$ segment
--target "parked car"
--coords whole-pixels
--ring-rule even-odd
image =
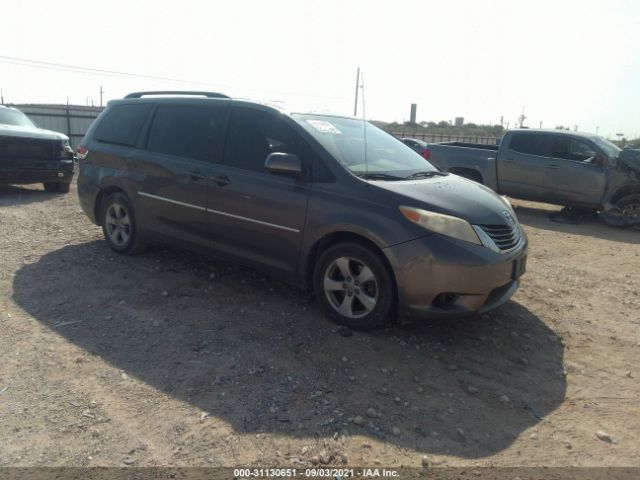
[[[418,153],[425,159],[429,160],[430,156],[430,152],[428,143],[422,140],[410,138],[402,138],[401,141]]]
[[[47,192],[68,193],[74,173],[74,153],[69,144],[69,138],[64,134],[39,128],[23,113],[14,107],[0,106],[0,184],[22,184],[43,183]]]
[[[178,97],[160,97],[149,92],[131,94],[121,100],[111,102],[90,128],[77,150],[79,161],[78,195],[86,216],[102,227],[106,241],[114,251],[127,254],[138,252],[152,239],[187,246],[263,270],[296,285],[312,288],[320,305],[334,319],[353,328],[366,329],[382,325],[396,314],[438,317],[456,317],[488,311],[506,302],[516,291],[525,268],[528,242],[509,203],[491,190],[466,179],[438,171],[415,152],[375,126],[353,118],[312,114],[286,113],[275,108],[213,93]]]
[[[630,224],[640,222],[640,167],[634,159],[634,150],[622,150],[614,144],[596,135],[558,130],[545,130],[523,129],[508,131],[499,146],[493,146],[459,142],[430,144],[430,161],[440,169],[466,177],[489,187],[495,191],[512,197],[574,207],[584,207],[617,214],[613,224]],[[605,219],[614,218],[609,214]]]

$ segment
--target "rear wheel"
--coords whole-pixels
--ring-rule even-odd
[[[101,222],[105,238],[110,247],[116,252],[124,254],[133,254],[141,252],[145,246],[144,241],[139,231],[133,207],[128,197],[121,193],[113,193],[107,197],[103,203],[102,208]]]
[[[66,182],[47,182],[43,184],[45,191],[52,193],[68,193],[70,190],[70,183]]]
[[[391,275],[383,260],[378,253],[367,247],[356,243],[346,242],[332,246],[320,255],[314,270],[314,289],[317,300],[328,315],[339,323],[357,329],[367,330],[381,326],[390,320],[394,303],[394,288]]]

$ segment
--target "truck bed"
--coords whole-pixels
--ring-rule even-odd
[[[429,144],[430,157],[429,161],[441,170],[457,174],[482,183],[495,190],[497,189],[496,166],[496,158],[498,154],[499,146],[461,142],[448,142],[446,143],[435,143]]]

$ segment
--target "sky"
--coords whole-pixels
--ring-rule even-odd
[[[77,1],[3,0],[0,34],[0,81],[5,103],[48,103],[99,104],[102,85],[105,101],[139,90],[214,90],[236,97],[279,103],[290,110],[353,114],[357,66],[362,68],[365,118],[386,121],[408,121],[411,103],[417,103],[417,121],[440,121],[462,116],[466,122],[516,125],[518,115],[524,112],[526,126],[551,128],[561,125],[613,138],[620,132],[631,138],[640,137],[640,2],[635,0],[439,1],[258,0],[208,1]],[[37,67],[7,57],[182,80],[173,81]]]

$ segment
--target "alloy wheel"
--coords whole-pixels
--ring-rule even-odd
[[[132,233],[130,216],[125,206],[119,203],[115,202],[110,204],[106,212],[105,221],[107,233],[112,243],[118,247],[123,247],[127,245]]]
[[[325,294],[331,306],[341,315],[348,318],[361,318],[372,312],[378,301],[378,288],[377,281],[373,272],[365,263],[358,259],[350,257],[339,257],[331,262],[325,272],[323,286]]]

